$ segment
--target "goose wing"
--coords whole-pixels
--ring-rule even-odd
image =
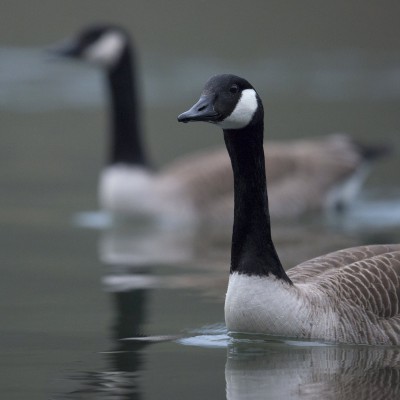
[[[338,251],[306,262],[290,270],[288,274],[304,297],[308,299],[311,310],[316,313],[325,307],[333,312],[337,322],[331,326],[332,340],[355,343],[382,344],[400,345],[400,245],[375,245],[359,247]]]
[[[400,245],[372,245],[352,248],[338,251],[305,262],[288,271],[288,276],[297,284],[312,284],[316,285],[333,299],[337,298],[341,303],[360,308],[370,313],[370,317],[374,316],[378,318],[397,318],[398,334],[400,336]]]
[[[336,133],[319,138],[285,141],[267,141],[264,146],[266,157],[266,172],[270,183],[278,181],[283,182],[287,179],[303,179],[306,181],[310,181],[310,175],[317,179],[318,184],[329,186],[333,183],[348,176],[358,167],[363,159],[360,149],[349,135],[342,133]]]
[[[385,261],[385,257],[390,253],[396,252],[400,251],[400,244],[393,244],[389,245],[376,245],[360,246],[341,250],[329,253],[306,261],[288,270],[287,272],[290,278],[297,283],[307,283],[311,280],[320,280],[323,274],[329,274],[356,263],[364,262],[368,265],[369,260],[375,257],[379,256],[378,259],[381,259],[382,265]]]

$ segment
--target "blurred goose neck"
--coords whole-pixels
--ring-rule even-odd
[[[276,277],[291,283],[281,264],[271,237],[270,218],[267,194],[263,142],[263,124],[262,120],[256,124],[252,123],[245,128],[234,130],[224,130],[224,139],[231,161],[234,177],[234,221],[232,238],[231,261],[231,274],[235,272],[248,275],[265,276],[272,274]]]
[[[111,121],[112,127],[110,164],[122,163],[126,164],[148,166],[148,161],[144,149],[141,136],[141,127],[140,112],[137,95],[137,89],[135,80],[133,74],[133,69],[132,54],[128,44],[123,51],[119,60],[116,64],[109,69],[108,74],[109,87],[111,99]]]

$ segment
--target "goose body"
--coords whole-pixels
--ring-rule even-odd
[[[339,251],[307,261],[291,269],[286,273],[282,266],[272,241],[263,149],[263,108],[261,99],[248,81],[233,75],[216,75],[208,81],[198,102],[189,110],[178,117],[180,122],[207,121],[222,127],[226,146],[230,157],[234,176],[234,219],[232,241],[230,276],[225,303],[225,319],[228,330],[234,332],[267,334],[306,339],[345,343],[399,345],[400,341],[400,245],[380,245],[357,247]]]
[[[232,172],[228,155],[223,148],[208,150],[181,157],[159,171],[152,170],[142,139],[141,114],[137,91],[134,54],[128,33],[117,26],[93,26],[82,31],[76,38],[53,50],[57,54],[96,64],[104,70],[109,91],[111,118],[110,155],[107,164],[101,172],[99,182],[99,203],[102,208],[112,212],[188,218],[196,219],[200,216],[210,219],[223,221],[231,220],[233,207],[232,197],[233,187]],[[283,142],[268,142],[266,146],[269,183],[273,187],[271,201],[271,215],[282,218],[298,216],[306,212],[318,211],[327,206],[334,206],[344,198],[336,190],[369,162],[363,154],[363,149],[346,134],[334,134],[318,139],[302,140]],[[354,187],[359,187],[363,181],[363,176]],[[346,197],[346,203],[351,200],[352,195]]]
[[[322,339],[330,342],[380,344],[400,344],[400,303],[399,299],[400,273],[400,245],[357,247],[339,251],[307,261],[289,270],[287,274],[293,284],[285,283],[273,277],[248,276],[234,273],[230,276],[225,309],[227,325],[231,331],[261,333],[306,339]]]

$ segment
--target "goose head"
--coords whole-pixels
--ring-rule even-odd
[[[229,74],[224,74],[211,77],[206,83],[199,99],[198,102],[187,111],[178,116],[178,121],[186,123],[192,121],[203,121],[212,123],[218,125],[224,130],[239,130],[263,120],[263,108],[262,103],[257,93],[251,84],[246,80],[240,77]]]
[[[79,59],[110,69],[118,63],[124,51],[129,45],[129,41],[128,36],[124,30],[118,27],[109,25],[96,25],[83,30],[74,37],[49,50],[54,54],[60,56]]]

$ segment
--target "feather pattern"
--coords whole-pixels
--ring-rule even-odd
[[[338,251],[304,262],[286,272],[293,285],[280,282],[274,277],[251,277],[235,274],[231,275],[226,302],[227,323],[231,325],[234,331],[267,333],[274,335],[282,335],[300,338],[346,343],[400,345],[400,245],[371,245]],[[247,296],[243,293],[245,288],[254,287],[255,291]]]

